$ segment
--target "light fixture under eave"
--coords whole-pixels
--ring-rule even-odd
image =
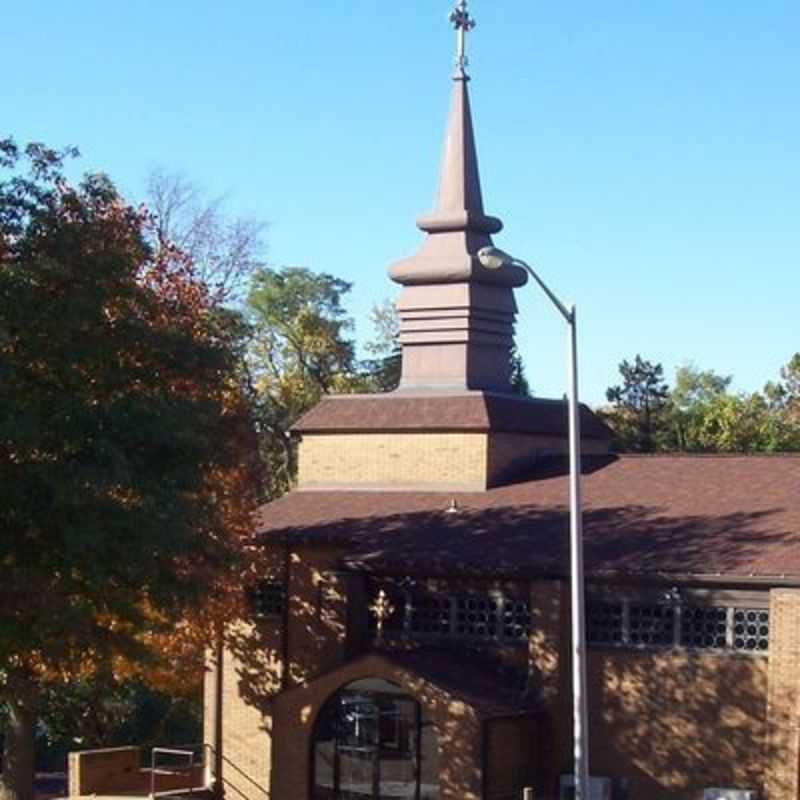
[[[458,513],[460,509],[457,502],[455,498],[452,498],[448,507],[445,513],[451,514]]]

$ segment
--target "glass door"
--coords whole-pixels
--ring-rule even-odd
[[[435,730],[431,723],[423,720],[419,704],[388,682],[376,679],[357,681],[342,690],[328,702],[317,721],[314,737],[314,800],[438,800],[438,752]]]

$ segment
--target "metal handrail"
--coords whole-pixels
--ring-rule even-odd
[[[153,747],[151,751],[150,797],[154,800],[157,796],[155,789],[157,754],[175,755],[188,757],[188,771],[190,776],[188,793],[191,794],[194,788],[191,784],[191,775],[194,765],[194,752],[190,750],[184,750],[172,748]],[[172,769],[176,771],[187,771],[187,767],[173,767]]]

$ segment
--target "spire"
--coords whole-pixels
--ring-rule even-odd
[[[450,108],[436,204],[432,212],[417,219],[417,225],[426,235],[417,254],[392,264],[389,277],[404,287],[398,302],[402,356],[401,390],[475,390],[510,391],[510,356],[513,343],[513,324],[516,311],[512,288],[526,283],[527,271],[514,265],[497,271],[484,268],[476,255],[480,249],[492,245],[491,234],[502,230],[502,222],[484,211],[468,88],[466,34],[476,26],[464,0],[460,0],[449,17],[458,36]]]
[[[417,219],[418,228],[428,233],[451,230],[472,230],[489,234],[499,232],[502,228],[502,220],[484,215],[482,194],[467,83],[470,79],[459,66],[453,80],[450,109],[439,181],[438,197],[435,210]]]
[[[469,13],[466,0],[460,0],[450,16],[450,20],[457,33],[455,68],[436,206],[433,211],[418,218],[417,226],[428,235],[417,255],[395,263],[388,271],[392,279],[404,285],[463,281],[510,286],[523,286],[527,278],[525,271],[517,267],[499,271],[489,271],[479,265],[476,254],[480,248],[492,244],[490,235],[503,229],[501,220],[485,214],[484,210],[468,87],[465,35],[475,27],[475,21]]]

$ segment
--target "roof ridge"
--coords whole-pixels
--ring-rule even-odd
[[[741,458],[745,459],[758,458],[774,459],[779,458],[800,459],[800,452],[792,451],[785,451],[765,452],[761,451],[751,452],[702,452],[671,451],[667,452],[645,453],[633,453],[625,452],[612,454],[619,458],[628,459],[653,459],[676,458],[707,459],[726,459]]]

